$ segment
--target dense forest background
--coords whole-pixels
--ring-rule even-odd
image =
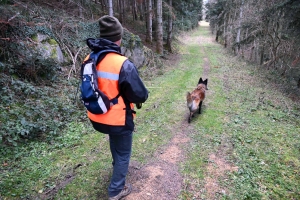
[[[263,67],[276,69],[283,75],[287,76],[292,81],[291,86],[297,84],[300,88],[300,11],[300,1],[296,0],[265,0],[261,1],[255,0],[209,0],[206,5],[206,20],[209,20],[211,29],[215,36],[216,41],[222,44],[236,55],[240,56],[245,60],[250,61]]]
[[[78,84],[78,74],[80,63],[89,52],[84,41],[90,37],[97,37],[99,30],[97,19],[106,14],[116,16],[127,30],[123,40],[123,46],[130,49],[134,41],[138,41],[144,46],[148,47],[158,59],[167,59],[167,54],[176,54],[176,37],[185,31],[189,31],[198,26],[198,22],[203,19],[210,22],[211,31],[215,36],[215,40],[237,56],[266,68],[279,72],[289,83],[292,89],[300,89],[300,2],[296,0],[266,0],[262,1],[252,0],[194,0],[97,0],[55,0],[50,2],[46,0],[0,0],[0,99],[1,103],[0,108],[0,139],[2,143],[17,145],[17,142],[23,142],[41,135],[54,135],[75,117],[80,118],[82,110],[78,109],[78,91],[76,92]],[[157,67],[161,67],[160,61],[155,61]],[[57,54],[61,51],[61,57],[53,56]],[[146,64],[140,68],[150,67]]]

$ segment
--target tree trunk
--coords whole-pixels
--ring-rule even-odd
[[[136,21],[138,17],[137,16],[137,9],[136,0],[132,0],[132,9],[133,21]]]
[[[108,10],[109,16],[113,16],[113,5],[112,0],[109,0],[108,3],[108,7],[109,9]]]
[[[144,19],[144,13],[145,13],[143,9],[143,0],[138,0],[137,4],[139,5],[137,5],[139,13],[139,17],[140,21],[143,21]]]
[[[120,9],[119,14],[119,19],[121,24],[124,24],[125,23],[124,16],[125,11],[124,10],[124,0],[119,0],[119,11]]]
[[[153,17],[152,13],[153,15],[152,11],[153,13],[152,8],[152,0],[147,0],[147,25],[146,38],[146,42],[150,43],[151,45],[152,43],[152,15]]]
[[[172,52],[172,36],[173,20],[172,4],[172,0],[169,0],[169,8],[168,23],[167,41],[166,47],[167,46],[169,52]]]
[[[84,17],[83,16],[83,12],[81,4],[79,7],[79,18],[83,19]]]
[[[262,65],[264,61],[264,46],[262,46],[260,50],[260,62],[259,60],[260,65]]]
[[[163,54],[163,32],[162,15],[162,0],[157,0],[157,36],[156,49],[158,54]]]
[[[223,34],[224,44],[224,48],[227,48],[227,32],[229,20],[228,18],[229,18],[230,13],[228,13],[224,15],[224,25]]]
[[[241,28],[241,23],[243,15],[243,1],[242,4],[240,8],[240,12],[238,22],[238,29],[237,33],[236,42],[235,54],[238,55],[240,50],[240,44]]]
[[[102,11],[106,12],[107,2],[106,0],[101,0]]]

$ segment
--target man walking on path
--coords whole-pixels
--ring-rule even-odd
[[[129,194],[131,191],[131,185],[125,183],[131,155],[132,147],[132,133],[134,129],[134,121],[135,113],[133,103],[140,104],[145,102],[148,97],[148,92],[140,78],[135,65],[124,56],[120,55],[121,51],[120,47],[123,33],[123,28],[117,18],[106,15],[99,19],[100,31],[100,39],[87,38],[87,44],[93,52],[106,51],[105,56],[96,66],[98,77],[98,83],[99,89],[105,93],[110,99],[117,98],[117,103],[113,105],[107,113],[103,114],[93,114],[88,111],[88,116],[95,130],[109,135],[110,149],[113,160],[113,172],[108,190],[109,200],[118,200]]]

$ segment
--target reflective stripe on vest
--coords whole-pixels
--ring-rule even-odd
[[[100,90],[102,91],[111,99],[115,98],[119,94],[118,87],[119,74],[123,64],[127,58],[119,55],[115,53],[108,53],[105,57],[97,66],[98,84]],[[122,97],[118,97],[118,104],[113,105],[107,113],[103,114],[93,114],[88,111],[88,116],[92,121],[108,125],[117,126],[124,126],[126,118],[126,107]],[[133,109],[133,104],[131,104],[131,108]]]
[[[117,80],[115,81],[119,80],[119,74],[115,74],[107,72],[99,71],[98,70],[97,74],[99,78],[104,78],[113,80]]]

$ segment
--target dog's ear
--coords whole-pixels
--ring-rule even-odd
[[[203,83],[202,77],[201,76],[198,82],[198,84]]]

